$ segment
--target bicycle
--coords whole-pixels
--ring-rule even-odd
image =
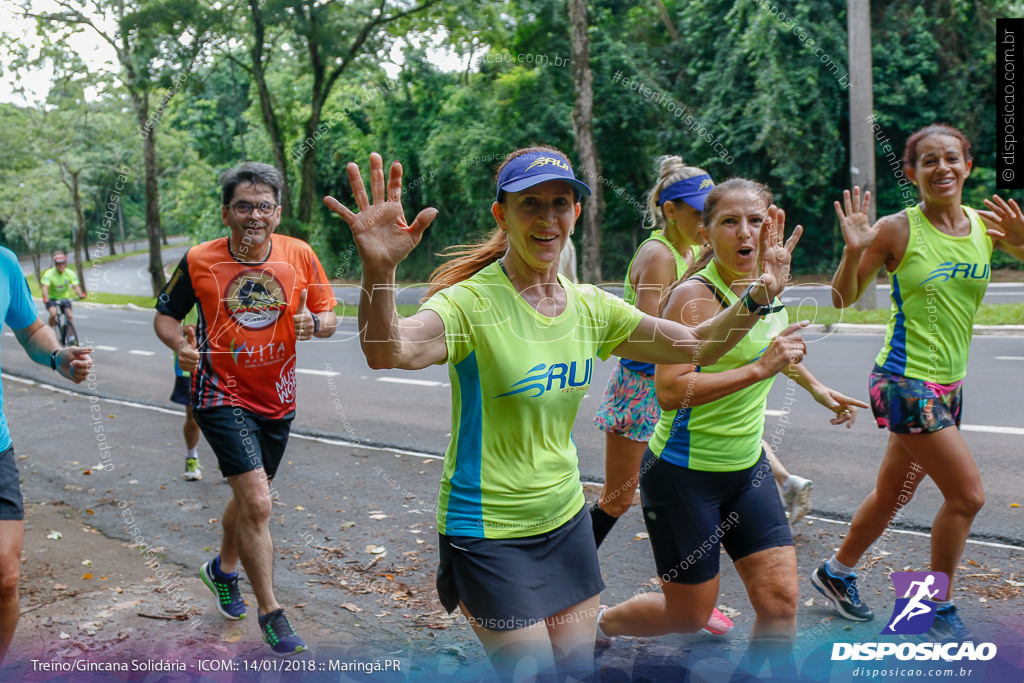
[[[77,332],[73,324],[68,318],[65,311],[71,309],[71,300],[64,298],[54,302],[57,308],[57,313],[53,327],[59,341],[62,346],[76,346],[78,342]]]

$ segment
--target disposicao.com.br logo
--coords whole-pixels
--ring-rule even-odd
[[[891,617],[880,635],[925,635],[933,626],[938,606],[935,601],[945,601],[949,587],[949,578],[944,572],[895,572],[890,575],[897,596]],[[997,656],[996,644],[967,642],[945,642],[897,643],[893,642],[833,643],[831,660],[880,660],[890,655],[902,660],[987,661]]]

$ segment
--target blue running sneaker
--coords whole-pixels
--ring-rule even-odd
[[[202,565],[200,574],[203,581],[218,599],[217,609],[227,620],[242,620],[246,615],[246,605],[239,591],[237,571],[231,578],[223,579],[218,576],[219,564],[219,555],[212,560],[207,562]]]
[[[934,642],[954,642],[973,641],[973,637],[962,621],[955,606],[951,604],[936,610],[935,617],[932,627],[924,636]]]
[[[873,619],[874,615],[872,610],[860,600],[855,573],[845,577],[838,577],[829,572],[826,561],[814,571],[810,578],[815,588],[833,603],[838,612],[845,618],[856,621],[867,621]]]
[[[258,616],[258,621],[262,631],[264,640],[270,645],[273,655],[280,657],[288,657],[308,650],[306,644],[295,632],[283,610],[279,608],[265,615]]]

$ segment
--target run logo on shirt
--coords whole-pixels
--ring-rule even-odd
[[[955,279],[959,276],[966,279],[988,280],[990,277],[990,265],[987,263],[960,263],[944,262],[940,266],[929,273],[927,278],[921,282],[922,285],[933,280],[937,279],[941,282],[945,282],[951,279]],[[977,270],[979,266],[982,266],[982,270],[979,274]]]
[[[576,360],[568,364],[562,363],[556,363],[549,366],[543,363],[537,365],[530,369],[525,377],[512,385],[512,390],[494,397],[499,398],[523,393],[528,398],[535,398],[539,397],[556,386],[563,391],[585,391],[591,381],[593,370],[593,358],[588,358],[579,367]],[[531,395],[525,392],[536,392]]]

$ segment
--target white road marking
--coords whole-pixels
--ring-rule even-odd
[[[961,424],[961,431],[984,432],[989,433],[1015,435],[1024,436],[1024,428],[983,425],[971,425]]]
[[[330,377],[338,376],[342,373],[334,371],[317,370],[296,368],[296,373],[301,374]]]
[[[148,325],[152,323],[150,321],[128,320],[121,320],[120,322],[123,324]]]
[[[114,352],[118,350],[118,347],[104,345],[100,345],[92,345],[93,350],[99,350],[103,351]]]
[[[444,386],[445,383],[437,381],[392,377],[378,377],[377,381],[382,382],[402,384],[421,386],[438,387]]]
[[[1011,360],[1024,361],[1024,356],[997,356],[993,358],[996,360]]]
[[[14,333],[10,332],[3,332],[4,336],[10,337],[13,338],[15,337]]]
[[[127,352],[132,355],[145,356],[152,356],[156,355],[155,352],[143,350],[132,349]]]
[[[965,431],[987,433],[1024,436],[1024,428],[989,425],[977,425],[961,424],[961,431]],[[766,417],[781,417],[784,413],[780,410],[765,410]]]

